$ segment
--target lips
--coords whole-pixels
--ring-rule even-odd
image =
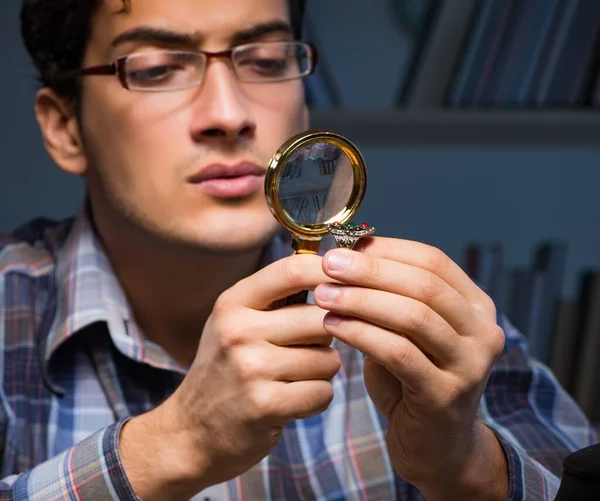
[[[265,169],[251,162],[244,162],[234,165],[214,164],[207,166],[189,178],[188,182],[197,187],[205,193],[218,198],[240,198],[249,196],[261,188],[263,181],[263,177],[265,173]]]
[[[246,176],[263,176],[265,173],[265,169],[255,164],[248,162],[244,162],[236,165],[215,164],[207,166],[189,178],[189,182],[196,184],[215,179],[228,179]]]

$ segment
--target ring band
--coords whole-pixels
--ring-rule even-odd
[[[371,235],[375,232],[375,227],[372,226],[366,223],[362,223],[361,226],[351,222],[344,224],[338,222],[334,222],[326,226],[329,233],[332,234],[336,242],[336,247],[341,248],[352,249],[360,238]]]

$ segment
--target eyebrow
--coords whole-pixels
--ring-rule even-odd
[[[192,34],[174,31],[166,29],[147,26],[140,26],[124,32],[114,39],[111,44],[113,48],[125,43],[132,42],[138,42],[155,43],[165,45],[194,47],[199,44],[204,37],[199,33]],[[260,38],[268,35],[281,33],[287,35],[293,35],[293,31],[289,23],[277,20],[265,23],[258,24],[249,28],[234,33],[230,38],[230,45],[234,46],[254,41]]]

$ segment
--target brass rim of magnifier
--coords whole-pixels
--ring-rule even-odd
[[[327,224],[334,222],[346,223],[353,217],[361,205],[367,186],[366,164],[363,157],[357,147],[346,138],[338,134],[325,131],[308,131],[296,135],[284,143],[270,161],[265,179],[265,192],[268,205],[271,211],[280,224],[293,234],[306,239],[319,239],[328,233]],[[323,223],[305,224],[293,220],[282,207],[278,194],[281,175],[285,169],[277,167],[285,166],[297,151],[313,144],[324,142],[336,146],[344,152],[350,161],[354,175],[352,190],[348,201],[341,211]]]

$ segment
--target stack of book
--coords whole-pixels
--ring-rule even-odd
[[[566,390],[573,396],[591,421],[600,422],[600,339],[600,269],[584,269],[580,274],[578,292],[574,298],[565,298],[563,294],[567,253],[567,246],[564,242],[548,241],[540,243],[535,247],[530,266],[508,267],[504,261],[504,247],[501,242],[471,243],[465,248],[464,269],[495,302],[499,312],[507,316],[511,322],[527,339],[531,355],[549,367]]]
[[[600,58],[600,9],[597,0],[479,0],[447,97],[447,104],[451,107],[585,107],[594,105]]]

